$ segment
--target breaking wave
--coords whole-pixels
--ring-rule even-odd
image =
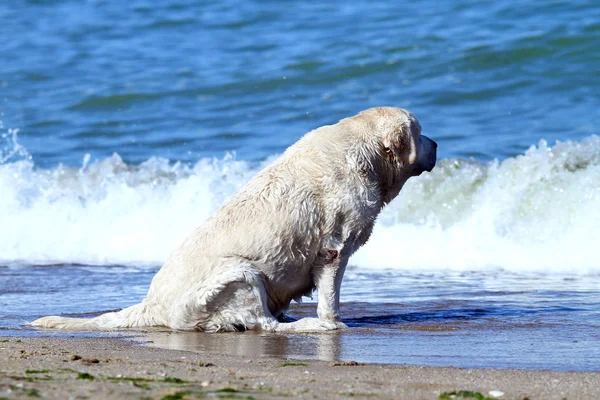
[[[600,137],[594,135],[580,142],[558,142],[551,148],[543,140],[520,156],[487,163],[460,159],[442,159],[434,170],[408,182],[398,198],[384,210],[370,240],[351,260],[352,265],[370,268],[441,270],[476,270],[498,268],[519,272],[535,271],[583,274],[600,271],[600,252],[596,249],[600,230]],[[273,159],[257,164],[237,160],[231,154],[222,159],[202,159],[192,165],[152,157],[140,165],[127,165],[118,154],[102,160],[92,161],[85,155],[80,168],[59,165],[51,169],[39,169],[16,140],[16,130],[3,135],[7,145],[0,155],[0,263],[5,265],[75,263],[102,265],[160,265],[179,241],[213,212],[259,170]]]

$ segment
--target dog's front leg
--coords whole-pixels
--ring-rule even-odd
[[[317,312],[319,319],[330,321],[335,323],[338,329],[346,328],[347,326],[341,322],[339,308],[340,290],[343,277],[348,260],[348,256],[335,250],[326,250],[321,258],[321,262],[313,269],[313,274],[318,294],[318,301]]]

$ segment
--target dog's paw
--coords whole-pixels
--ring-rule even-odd
[[[281,323],[276,327],[275,331],[280,332],[318,332],[334,330],[338,329],[336,322],[334,322],[317,318],[304,318],[297,321],[289,323]]]
[[[343,329],[348,329],[348,326],[344,323],[340,321],[335,321],[337,322],[334,322],[336,326],[336,329],[342,330]]]

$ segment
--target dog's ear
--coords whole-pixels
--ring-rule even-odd
[[[401,160],[407,160],[409,164],[414,164],[417,159],[417,147],[414,136],[410,130],[410,126],[403,126],[382,141],[386,152],[390,156],[394,156]]]

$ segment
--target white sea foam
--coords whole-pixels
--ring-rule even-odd
[[[482,164],[471,161],[442,160],[433,172],[408,182],[399,197],[384,211],[368,244],[355,255],[353,263],[364,266],[416,269],[441,269],[476,270],[490,268],[502,268],[514,271],[585,273],[600,271],[600,253],[597,249],[600,231],[600,137],[593,136],[581,142],[557,143],[552,149],[543,141],[522,155],[499,162]]]
[[[515,271],[537,271],[581,274],[600,271],[600,253],[597,248],[600,230],[600,137],[592,136],[582,141],[557,143],[552,149],[543,141],[520,156],[486,164],[470,161],[450,159],[441,160],[433,172],[410,180],[400,195],[382,214],[369,243],[354,256],[350,263],[363,267],[417,270],[476,270],[499,268]],[[48,170],[36,168],[20,147],[21,158],[0,163],[0,264],[86,263],[91,264],[160,265],[176,244],[207,217],[264,165],[252,165],[229,156],[222,159],[202,159],[194,165],[171,163],[167,159],[152,158],[138,166],[126,165],[118,155],[93,163],[85,156],[81,168],[57,167]]]

